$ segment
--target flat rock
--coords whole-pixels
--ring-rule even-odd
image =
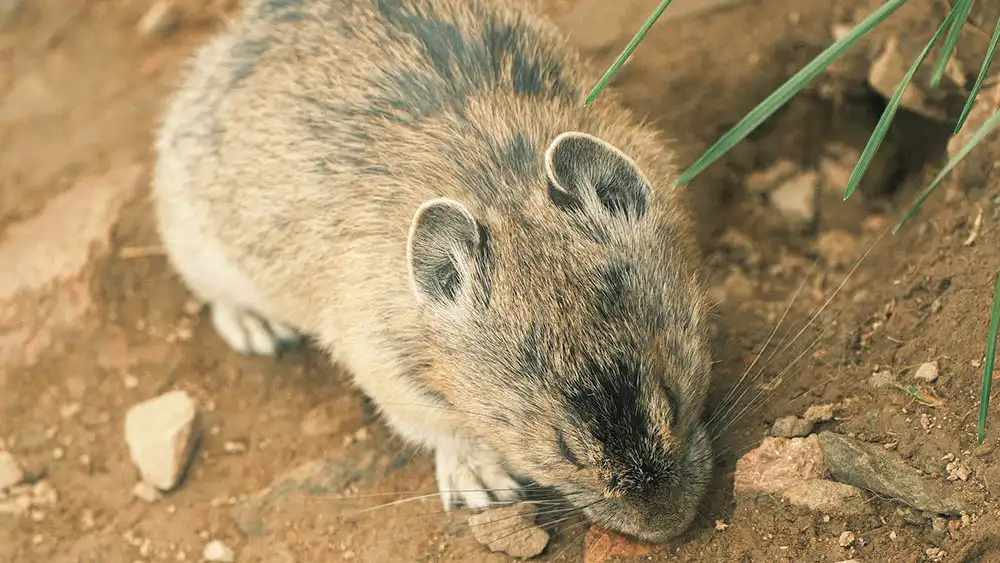
[[[145,169],[140,163],[117,167],[101,175],[81,177],[71,189],[53,198],[38,215],[8,227],[0,239],[0,264],[17,264],[18,268],[0,268],[0,366],[31,365],[37,362],[45,350],[60,341],[59,333],[66,329],[80,330],[93,306],[92,276],[87,275],[93,260],[104,255],[109,248],[111,230],[121,208],[134,192]],[[0,107],[0,124],[4,121],[4,113],[9,107],[9,97]],[[26,103],[38,103],[38,97],[28,93]],[[4,379],[5,370],[0,367],[0,385]]]
[[[469,525],[477,541],[495,552],[502,552],[515,557],[524,558],[535,557],[543,552],[549,541],[549,534],[535,523],[537,508],[533,503],[518,503],[484,511],[469,517]]]
[[[125,438],[133,463],[138,467],[143,481],[163,491],[173,489],[178,483],[192,457],[195,445],[200,435],[200,424],[195,402],[186,392],[178,390],[169,392],[131,407],[125,416]]]
[[[759,446],[742,457],[736,464],[734,483],[734,488],[737,494],[778,494],[805,481],[823,478],[823,455],[818,438],[814,434],[804,438],[789,438],[771,437],[765,438]]]
[[[918,471],[902,462],[895,453],[880,446],[868,444],[841,434],[825,431],[818,435],[827,472],[836,480],[903,503],[916,509],[938,514],[956,515],[971,509],[964,497],[956,491],[949,490],[946,486],[922,477]]]
[[[870,511],[870,507],[865,501],[862,491],[853,486],[824,479],[810,479],[786,489],[781,496],[790,504],[828,515],[844,516],[862,514]]]
[[[809,435],[812,431],[814,424],[812,421],[792,416],[787,416],[778,419],[773,423],[770,432],[771,436],[788,438],[803,437]]]
[[[22,482],[24,478],[24,473],[20,466],[12,454],[7,451],[0,451],[0,489],[5,489],[16,485]]]

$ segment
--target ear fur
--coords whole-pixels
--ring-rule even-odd
[[[641,219],[647,211],[652,191],[651,184],[635,162],[618,148],[594,136],[580,132],[566,132],[557,136],[546,150],[544,159],[546,172],[549,183],[549,195],[554,204],[565,209],[578,209],[595,200],[610,214],[631,221]]]

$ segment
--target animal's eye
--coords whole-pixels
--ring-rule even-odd
[[[668,388],[666,392],[668,402],[671,413],[671,427],[675,427],[677,425],[679,413],[679,404],[676,395],[672,389]]]
[[[582,467],[582,465],[577,457],[569,447],[565,439],[564,435],[561,431],[557,431],[557,443],[560,451],[568,461],[578,468]]]

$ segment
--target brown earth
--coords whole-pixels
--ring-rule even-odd
[[[313,349],[297,350],[278,361],[239,357],[225,347],[164,261],[146,200],[152,133],[163,99],[176,85],[180,64],[235,8],[226,0],[182,0],[177,31],[146,38],[136,26],[153,1],[0,1],[0,449],[10,450],[31,479],[53,484],[59,501],[18,516],[0,514],[0,562],[198,561],[205,543],[218,538],[237,551],[237,561],[503,561],[475,543],[463,513],[443,515],[435,495],[358,514],[357,509],[434,492],[431,458],[405,449],[379,422],[347,377]],[[999,481],[997,416],[993,414],[985,448],[974,440],[988,315],[999,256],[994,154],[978,155],[978,174],[958,172],[899,235],[878,238],[940,165],[948,128],[904,111],[860,192],[844,203],[836,186],[820,190],[816,222],[801,227],[786,222],[763,196],[748,189],[747,177],[782,160],[815,170],[832,147],[862,148],[885,102],[864,84],[879,41],[896,34],[904,51],[928,37],[945,9],[941,2],[919,0],[904,7],[877,33],[686,188],[698,215],[705,262],[720,300],[716,408],[762,347],[790,302],[789,312],[761,363],[767,386],[751,380],[735,412],[745,414],[724,430],[716,489],[693,530],[683,540],[635,560],[720,561],[1000,561],[1000,514],[990,488]],[[858,21],[880,1],[760,0],[658,24],[614,84],[626,100],[674,137],[678,165],[685,166],[779,84],[831,42],[834,25]],[[973,514],[943,530],[887,499],[872,499],[873,514],[839,517],[807,512],[766,497],[734,500],[730,492],[734,459],[758,443],[773,420],[825,402],[837,404],[835,421],[822,425],[894,447],[901,457],[933,479],[946,480],[945,456],[950,453],[971,469],[971,477],[948,484],[974,503]],[[123,441],[123,416],[129,405],[177,387],[198,398],[207,430],[194,465],[179,488],[152,505],[130,495],[137,477]],[[580,47],[603,64],[609,63],[657,2],[549,1],[551,11]],[[613,550],[586,540],[582,521],[557,522],[545,560],[598,561]],[[911,384],[916,365],[937,360],[942,376],[919,389],[940,401],[928,407],[898,388],[872,385],[870,375],[886,369],[897,382]],[[985,49],[994,20],[980,18],[959,57]],[[835,156],[833,177],[855,161]],[[227,453],[226,442],[248,443],[246,452]],[[856,534],[853,547],[838,545],[844,530]],[[872,251],[836,294],[858,257]],[[798,338],[793,338],[831,296],[835,295]]]

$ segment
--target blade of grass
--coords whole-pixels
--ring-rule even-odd
[[[980,126],[969,141],[953,156],[949,160],[944,167],[924,190],[900,220],[893,228],[893,233],[898,232],[905,222],[911,218],[945,176],[979,144],[982,140],[1000,124],[1000,111],[997,111],[985,121]]]
[[[679,185],[686,184],[745,138],[762,123],[792,98],[850,47],[903,5],[908,0],[889,0],[856,26],[842,38],[831,45],[752,110],[738,123],[720,138],[685,171],[678,180]]]
[[[926,58],[933,47],[941,38],[951,22],[953,16],[949,14],[942,23],[935,34],[928,42],[920,54],[913,62],[886,106],[855,167],[848,181],[843,199],[847,200],[855,191],[871,164],[888,131],[901,102],[902,96],[906,89],[912,81],[918,68]]]
[[[992,61],[995,50],[1000,39],[1000,19],[999,17],[996,26],[982,66],[960,117],[953,132],[957,133],[963,126],[971,110],[985,79]]]
[[[991,315],[982,385],[977,434],[978,443],[982,444],[985,437],[985,428],[990,399],[998,334],[1000,330],[1000,272],[998,272]]]
[[[973,2],[973,0],[958,0],[953,7],[949,15],[951,22],[949,32],[941,51],[932,73],[931,86],[937,89],[943,76],[949,61],[963,29]]]
[[[586,99],[586,104],[590,104],[606,87],[632,54],[645,37],[648,32],[672,1],[673,0],[663,0],[652,14],[646,21],[594,87],[591,91]]]

